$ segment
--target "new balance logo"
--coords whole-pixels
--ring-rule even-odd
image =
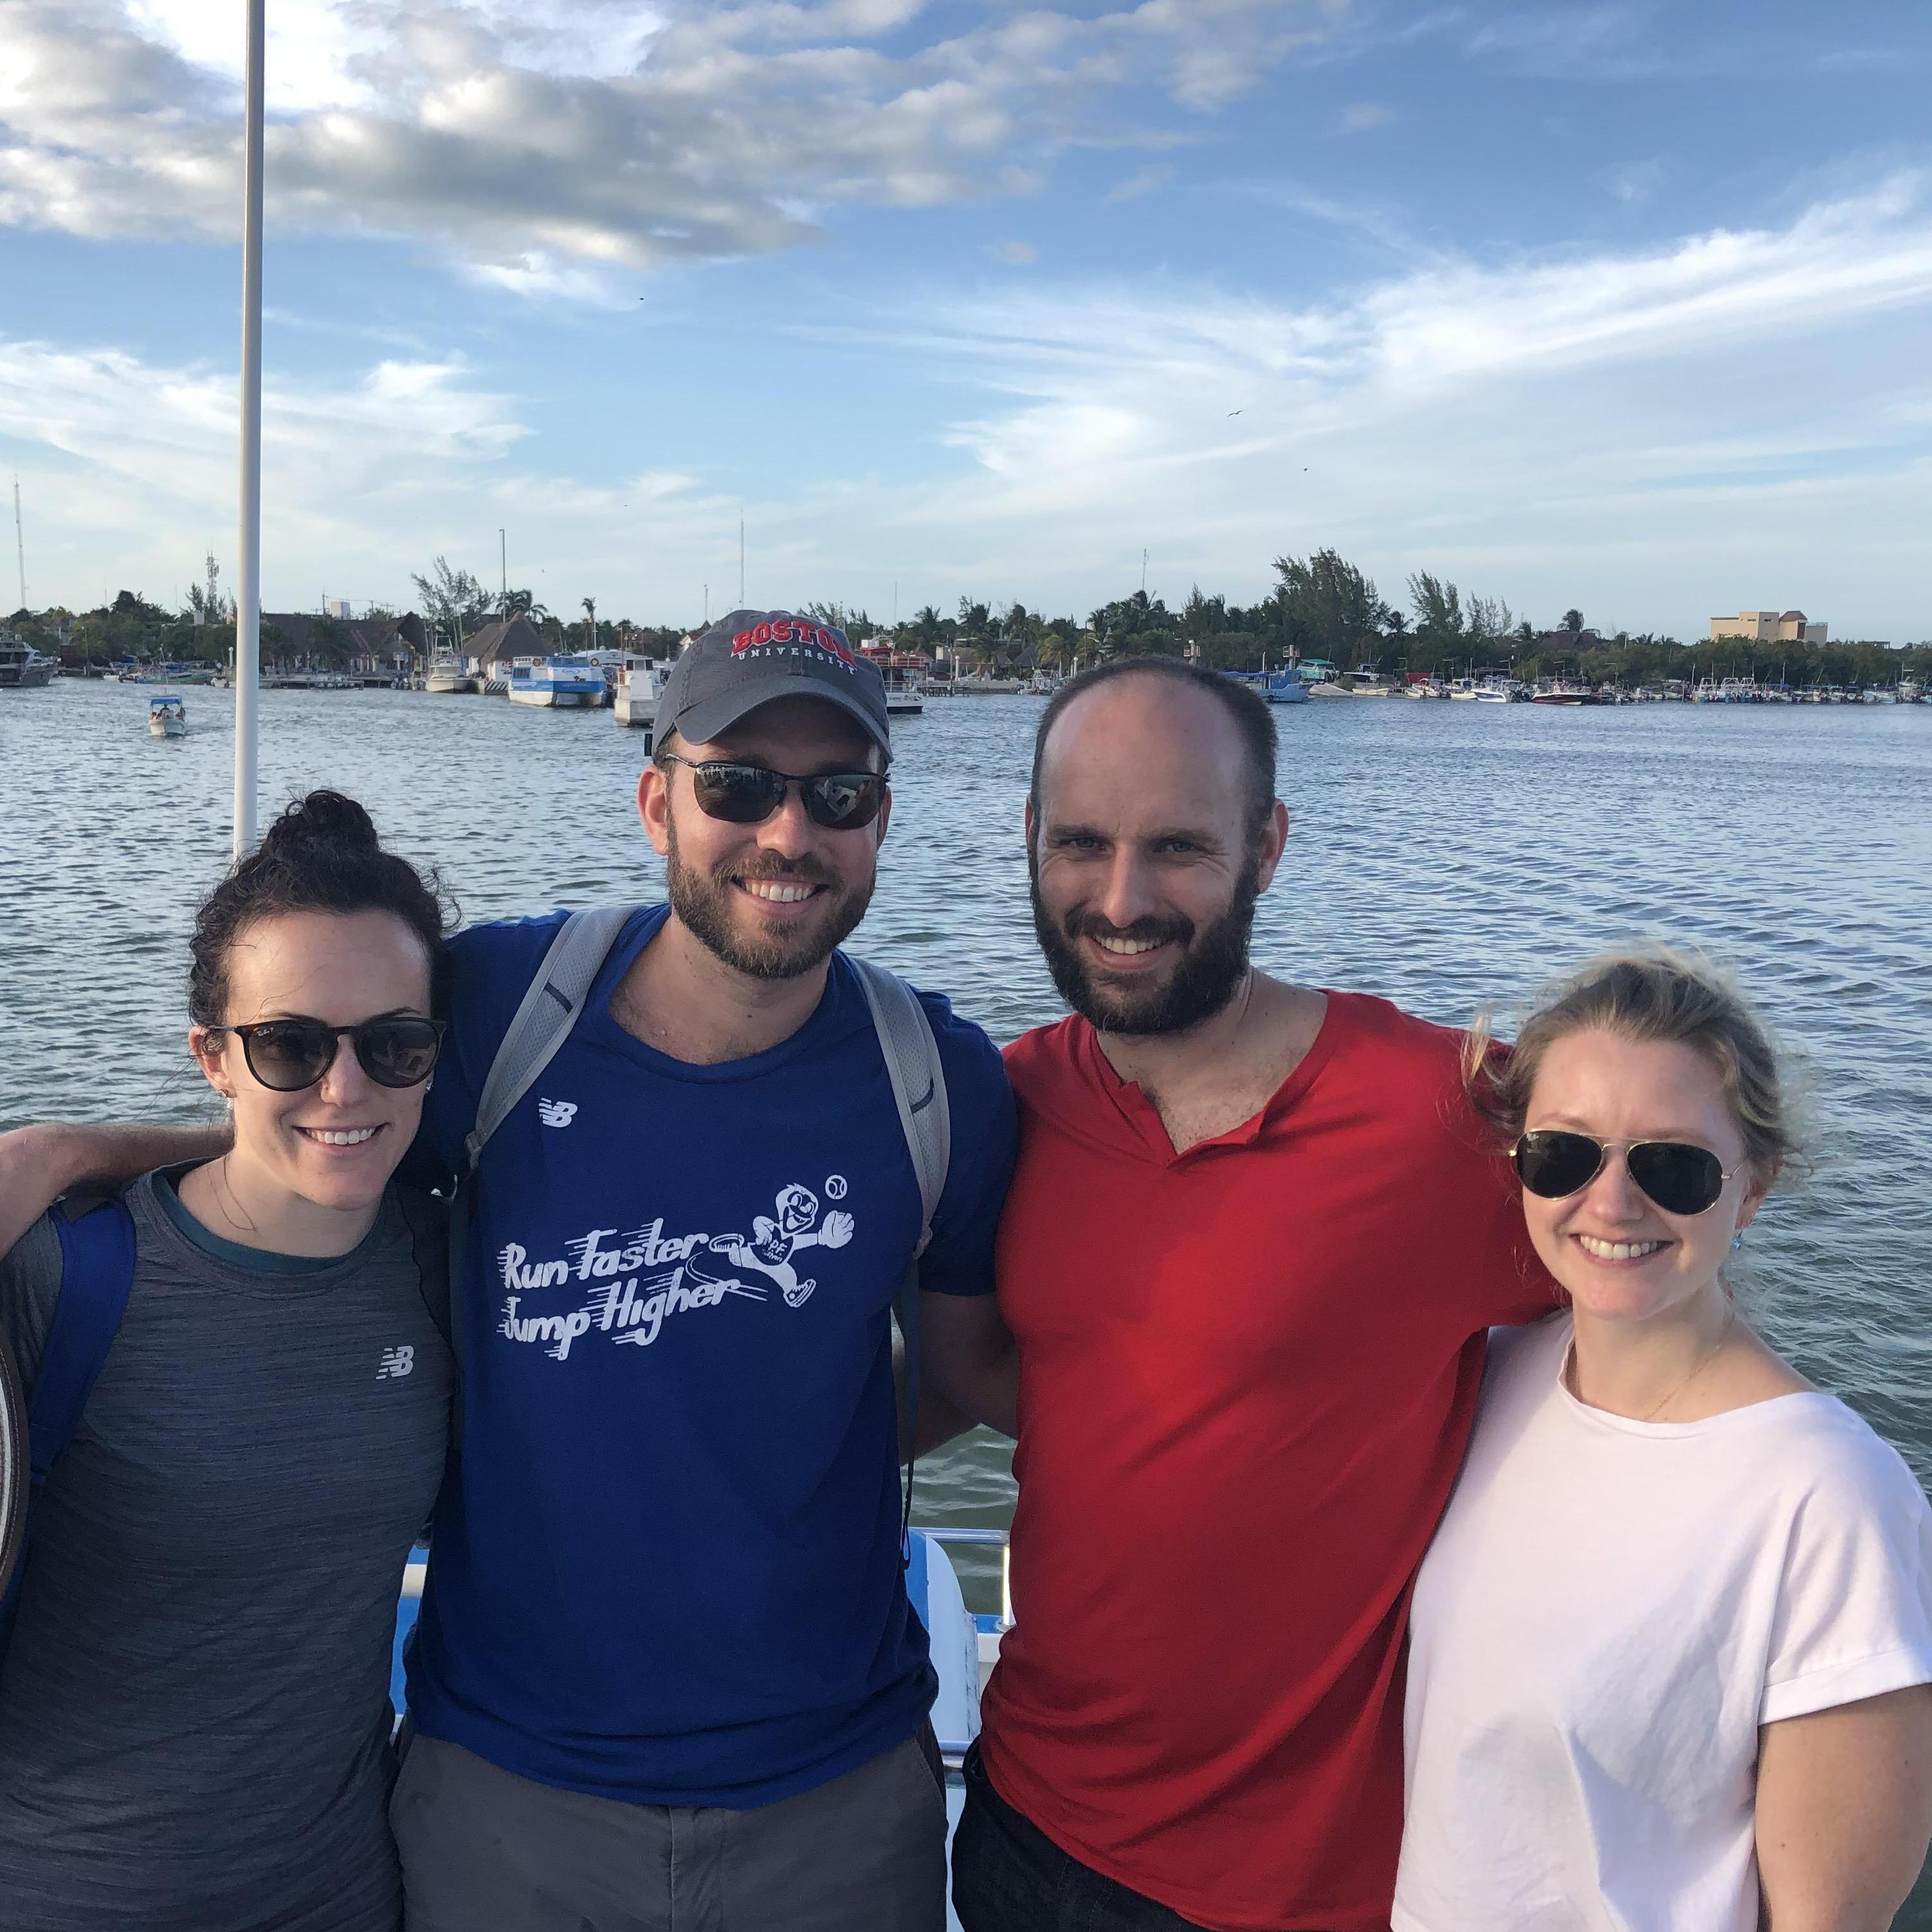
[[[540,1099],[538,1104],[539,1117],[542,1124],[548,1127],[561,1129],[570,1124],[578,1110],[577,1103]]]
[[[411,1346],[402,1345],[385,1350],[381,1357],[377,1374],[378,1379],[406,1378],[412,1373],[414,1364],[414,1348]]]

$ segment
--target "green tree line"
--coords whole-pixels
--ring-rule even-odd
[[[1680,640],[1654,634],[1598,635],[1573,607],[1549,630],[1519,616],[1503,598],[1480,594],[1424,570],[1410,576],[1401,604],[1385,599],[1372,580],[1332,548],[1274,559],[1272,592],[1246,607],[1194,586],[1177,608],[1143,588],[1078,616],[962,597],[950,614],[929,604],[897,626],[881,626],[862,608],[826,599],[800,605],[804,614],[842,629],[856,643],[877,640],[940,656],[990,674],[1061,669],[1129,655],[1190,656],[1217,669],[1255,670],[1297,659],[1320,658],[1342,668],[1451,676],[1487,669],[1631,686],[1685,679],[1742,677],[1796,686],[1890,685],[1903,675],[1932,678],[1932,640],[1898,649],[1877,640],[1815,644]],[[232,606],[206,610],[206,595],[196,586],[172,612],[124,590],[110,604],[76,616],[63,609],[15,612],[6,625],[38,647],[88,662],[130,656],[221,664],[232,653]],[[441,556],[413,580],[424,620],[434,632],[467,638],[496,617],[523,613],[554,648],[670,648],[687,627],[598,618],[594,598],[581,599],[584,616],[566,620],[547,610],[529,589],[492,592]],[[354,634],[333,620],[318,619],[307,626],[306,652],[325,666],[353,654]],[[272,620],[263,622],[263,656],[272,663],[284,640]]]

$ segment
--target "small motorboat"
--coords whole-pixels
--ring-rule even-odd
[[[178,695],[156,696],[150,700],[147,724],[148,734],[156,738],[176,738],[186,736],[188,728],[184,700]]]

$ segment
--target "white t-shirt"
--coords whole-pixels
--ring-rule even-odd
[[[1759,1726],[1932,1680],[1932,1508],[1900,1456],[1834,1396],[1795,1394],[1694,1423],[1646,1424],[1586,1407],[1561,1382],[1572,1325],[1568,1314],[1495,1336],[1467,1463],[1419,1576],[1414,1601],[1406,1714],[1407,1813],[1392,1925],[1399,1932],[1754,1932],[1759,1922],[1753,1814]]]

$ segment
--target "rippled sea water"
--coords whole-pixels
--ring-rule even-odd
[[[1289,854],[1257,920],[1257,961],[1316,984],[1378,992],[1427,1017],[1460,1023],[1486,1004],[1509,1010],[1588,952],[1639,933],[1698,945],[1736,964],[1799,1061],[1820,1164],[1808,1185],[1774,1198],[1753,1228],[1741,1276],[1762,1327],[1806,1373],[1846,1397],[1932,1479],[1931,1200],[1924,1146],[1932,1097],[1932,708],[1542,707],[1318,700],[1280,710],[1280,790],[1294,819]],[[232,700],[218,691],[188,693],[191,735],[176,742],[145,736],[146,689],[62,680],[44,692],[0,693],[0,1127],[46,1116],[193,1118],[202,1106],[182,1040],[187,935],[194,902],[227,860]],[[543,712],[490,699],[383,692],[264,693],[261,700],[263,810],[322,783],[359,796],[397,850],[440,866],[467,920],[662,893],[662,869],[637,826],[633,798],[644,741],[598,713]],[[896,812],[875,902],[854,946],[952,999],[1001,1042],[1061,1011],[1031,938],[1020,821],[1038,699],[941,700],[896,726]],[[1004,1524],[1011,1497],[1005,1453],[975,1437],[921,1468],[918,1514],[935,1522]],[[992,1607],[993,1572],[970,1565],[975,1602]],[[1932,1932],[1932,1897],[1900,1922]]]

